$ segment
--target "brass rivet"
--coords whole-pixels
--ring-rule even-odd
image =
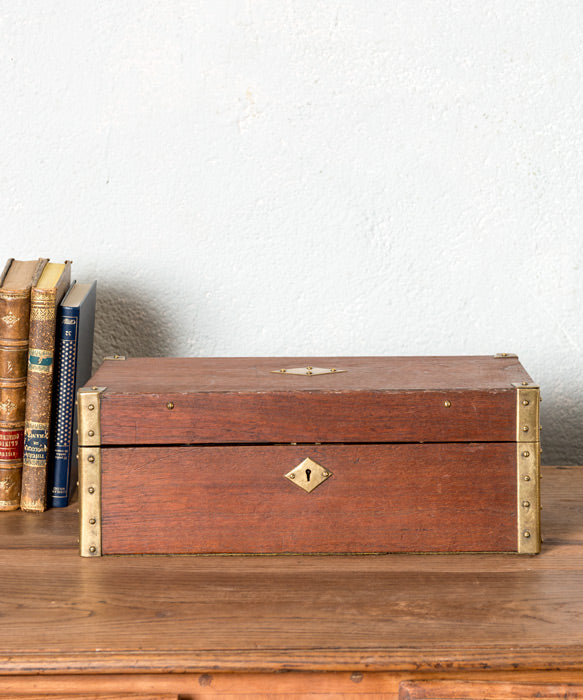
[[[280,373],[285,373],[286,371],[286,369],[280,369]]]
[[[503,357],[507,357],[508,355],[508,353],[500,353],[500,356]]]
[[[531,534],[530,531],[527,530],[526,532],[525,530],[523,534],[525,538],[530,538]]]
[[[526,458],[530,456],[530,452],[528,451],[524,451],[523,453],[522,451],[522,456]]]
[[[530,503],[530,502],[525,500],[525,501],[522,502],[523,507],[525,508],[529,508],[531,504]]]
[[[89,404],[88,406],[88,410],[93,411],[95,407],[93,404]]]
[[[88,458],[87,458],[90,463],[93,463],[95,461],[95,457],[93,455],[89,455]]]
[[[95,492],[95,488],[91,486],[91,487],[88,488],[88,492],[91,494],[93,494]]]
[[[530,481],[531,479],[531,478],[528,474],[524,474],[526,475],[523,475],[523,480],[526,481]]]
[[[525,381],[523,381],[522,384],[524,386],[528,386],[529,382]]]
[[[96,519],[94,518],[90,518],[89,521],[89,523],[93,525],[94,524],[96,523]]]
[[[166,405],[166,406],[168,410],[172,410],[174,407],[174,403],[172,402],[168,402]]]
[[[312,371],[308,370],[307,371],[307,375],[312,375]]]
[[[528,432],[529,430],[529,426],[523,426],[522,431],[524,432]]]
[[[98,389],[98,387],[96,386],[94,386],[90,388],[94,391],[97,391]]]
[[[336,368],[332,368],[331,367],[330,372],[335,372],[337,371]]]
[[[96,434],[95,433],[94,430],[89,430],[88,433],[89,436],[92,437]]]
[[[527,400],[523,400],[522,403],[523,406],[528,406],[530,402]]]
[[[542,425],[539,425],[539,431],[542,431],[543,428]]]
[[[329,476],[329,472],[325,471],[323,471],[322,475],[323,477],[327,477]]]
[[[446,407],[450,407],[451,406],[451,402],[448,400],[447,399],[444,403],[445,408]]]
[[[289,478],[293,480],[294,478],[295,480],[295,473],[294,475],[293,473],[289,475]]]
[[[306,370],[307,368],[307,370],[311,370],[314,368],[311,366],[307,366]]]
[[[95,553],[96,552],[96,548],[95,546],[91,546],[90,545],[89,550],[91,553]]]

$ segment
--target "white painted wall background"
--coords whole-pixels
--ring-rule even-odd
[[[542,388],[546,462],[583,463],[583,196],[583,3],[578,0],[188,0],[0,0],[0,235],[2,256],[72,258],[77,280],[99,279],[97,357],[116,352],[138,355],[490,354],[515,351]]]

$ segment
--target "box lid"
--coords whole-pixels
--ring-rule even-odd
[[[502,356],[295,358],[136,358],[124,360],[106,360],[88,384],[105,388],[101,395],[101,445],[211,444],[423,442],[500,442],[516,440],[516,384],[532,382],[516,356]]]

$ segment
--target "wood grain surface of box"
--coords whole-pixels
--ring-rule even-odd
[[[471,357],[234,358],[160,358],[108,359],[78,395],[81,528],[81,555],[90,556],[113,554],[378,554],[392,552],[501,552],[536,553],[540,550],[539,431],[539,390],[514,355]]]

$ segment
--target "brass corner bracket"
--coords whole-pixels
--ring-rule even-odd
[[[517,521],[518,553],[535,554],[540,552],[541,544],[540,511],[540,452],[540,389],[538,385],[526,382],[512,384],[516,389],[517,398],[516,419],[517,473]]]
[[[78,422],[78,443],[80,522],[80,555],[86,557],[101,556],[101,422],[100,417],[101,395],[107,387],[85,387],[78,390],[77,398]]]

